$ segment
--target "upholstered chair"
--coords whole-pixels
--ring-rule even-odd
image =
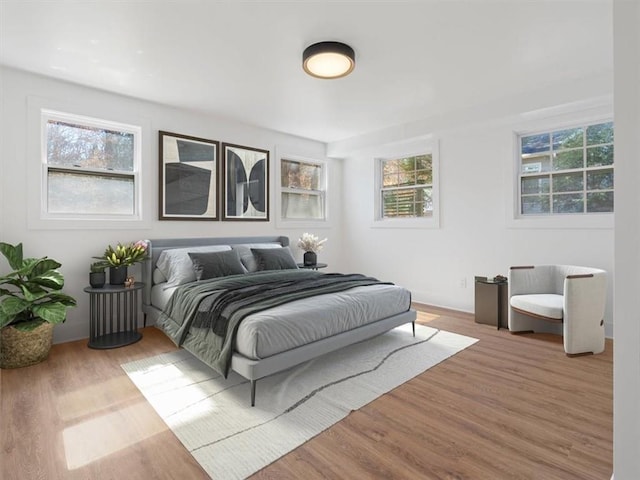
[[[562,333],[566,355],[595,354],[604,351],[605,340],[603,319],[606,299],[606,274],[604,270],[586,267],[563,265],[539,265],[535,266],[512,266],[509,273],[509,315],[508,324],[510,332],[545,332]]]

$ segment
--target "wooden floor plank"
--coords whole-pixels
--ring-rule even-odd
[[[362,478],[609,480],[612,468],[612,434],[613,344],[608,339],[604,354],[572,358],[565,357],[561,337],[550,335],[511,335],[507,330],[474,323],[473,315],[420,305],[419,323],[478,338],[479,342],[374,401],[254,475],[254,479],[289,479]],[[122,371],[120,364],[174,350],[175,346],[156,328],[144,328],[142,342],[112,350],[90,350],[85,341],[54,345],[50,357],[41,364],[17,370],[0,370],[0,424],[1,438],[0,479],[196,479],[208,477]]]

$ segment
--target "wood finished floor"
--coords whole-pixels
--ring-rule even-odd
[[[419,322],[480,339],[476,344],[381,397],[254,475],[253,479],[457,479],[480,479],[609,480],[612,469],[612,391],[613,344],[608,340],[605,354],[572,358],[565,357],[560,337],[548,335],[513,335],[490,326],[473,323],[473,316],[440,309],[420,307]],[[3,480],[56,479],[196,479],[208,477],[120,369],[122,363],[176,349],[157,328],[143,328],[143,339],[136,344],[114,350],[89,350],[84,341],[55,345],[48,360],[41,364],[17,370],[0,370],[0,428],[2,444],[0,476]]]

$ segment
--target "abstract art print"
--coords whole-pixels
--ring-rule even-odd
[[[242,220],[269,221],[268,199],[269,157],[269,151],[255,148],[223,143],[222,148],[224,162],[223,171],[223,183],[224,187],[222,220]]]
[[[159,135],[160,181],[159,220],[215,220],[219,219],[218,204],[218,183],[219,173],[218,160],[219,142],[195,137],[160,131]]]

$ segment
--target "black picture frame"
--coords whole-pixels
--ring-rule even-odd
[[[220,175],[219,158],[220,143],[218,141],[164,131],[159,131],[159,220],[219,220],[219,179]]]
[[[222,176],[223,182],[222,221],[269,221],[269,151],[262,149],[227,143],[222,143],[222,150],[223,163]]]

